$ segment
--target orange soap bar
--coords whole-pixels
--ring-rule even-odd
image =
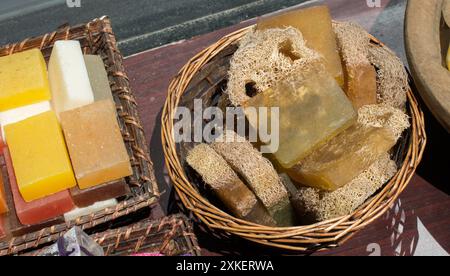
[[[8,212],[8,208],[5,191],[5,187],[4,186],[5,184],[3,180],[3,177],[0,177],[0,215],[4,214]]]
[[[23,225],[32,225],[47,221],[62,215],[67,212],[71,211],[75,206],[68,190],[60,192],[44,198],[30,202],[30,203],[25,202],[20,193],[18,188],[9,150],[5,147],[4,152],[5,160],[9,177],[11,191],[13,196],[16,213],[19,220]]]
[[[102,100],[79,108],[64,112],[60,114],[60,120],[70,157],[78,184],[81,189],[86,189],[132,175],[132,170],[129,156],[125,146],[117,120],[115,106],[110,100]]]
[[[6,238],[6,223],[5,218],[4,216],[0,216],[0,239],[4,238],[5,236]]]

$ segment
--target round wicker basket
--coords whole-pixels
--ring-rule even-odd
[[[399,165],[399,169],[395,176],[376,194],[350,215],[305,226],[277,228],[258,225],[232,216],[223,211],[202,195],[187,169],[184,162],[185,146],[175,144],[173,129],[175,111],[181,103],[185,104],[196,98],[202,98],[210,105],[217,104],[217,97],[213,94],[224,90],[222,85],[226,84],[227,72],[230,58],[237,48],[236,43],[252,27],[247,27],[224,37],[192,58],[181,70],[171,83],[168,90],[168,95],[162,114],[162,140],[168,171],[177,192],[184,206],[193,213],[197,218],[211,229],[233,234],[248,240],[271,247],[303,252],[313,250],[321,250],[339,246],[360,230],[384,214],[396,200],[401,192],[405,189],[413,175],[422,157],[426,142],[426,137],[423,114],[412,91],[408,91],[408,112],[411,119],[411,127],[403,137],[394,150],[394,157]],[[375,38],[371,37],[372,43],[386,47]]]

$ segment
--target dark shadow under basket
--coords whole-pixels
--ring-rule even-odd
[[[130,217],[139,210],[149,207],[158,202],[159,193],[143,129],[137,110],[137,104],[130,88],[129,80],[123,66],[123,58],[116,44],[116,39],[111,27],[111,23],[108,17],[102,17],[86,24],[73,27],[66,26],[60,28],[56,31],[36,38],[27,39],[20,43],[13,44],[0,48],[0,57],[35,48],[40,48],[47,62],[49,58],[53,45],[58,40],[79,40],[84,53],[100,55],[105,63],[117,110],[121,130],[130,158],[134,174],[126,179],[133,193],[114,208],[109,208],[87,216],[81,217],[74,221],[52,226],[33,233],[0,242],[0,255],[15,254],[56,240],[62,234],[75,225],[88,229],[122,217]]]
[[[232,55],[237,49],[237,43],[252,26],[228,35],[195,56],[184,66],[169,86],[168,95],[162,115],[162,141],[169,174],[174,184],[176,191],[185,207],[194,214],[200,221],[219,233],[230,233],[257,243],[272,247],[303,252],[331,248],[338,246],[347,240],[359,230],[371,223],[385,213],[395,201],[408,184],[414,173],[422,157],[426,142],[426,138],[423,114],[412,91],[408,90],[407,97],[408,101],[407,110],[411,120],[411,128],[406,131],[394,149],[392,156],[397,163],[399,170],[391,180],[379,191],[356,210],[349,215],[310,225],[284,228],[263,226],[237,218],[223,211],[216,202],[211,201],[204,197],[205,193],[199,191],[202,185],[193,175],[187,167],[184,160],[188,149],[192,147],[190,143],[176,144],[174,140],[174,116],[178,106],[192,107],[193,99],[203,99],[203,108],[210,106],[224,107],[228,103],[221,96],[227,83],[227,73]],[[371,43],[384,47],[376,38],[371,37]]]

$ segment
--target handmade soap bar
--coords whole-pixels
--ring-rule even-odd
[[[29,105],[1,112],[0,113],[0,123],[2,131],[2,137],[5,137],[4,132],[4,126],[11,124],[16,123],[39,114],[46,112],[51,110],[50,102],[46,101],[38,103]]]
[[[9,211],[7,199],[5,189],[5,184],[3,174],[1,170],[0,171],[0,216],[3,214],[7,213]]]
[[[7,231],[6,227],[7,229],[5,218],[4,216],[0,216],[0,240],[6,237]]]
[[[288,173],[295,180],[305,185],[328,191],[333,191],[352,181],[357,176],[371,165],[382,155],[395,145],[396,140],[391,130],[386,127],[371,127],[358,124],[345,131],[317,150],[309,156],[298,165],[294,166]]]
[[[109,200],[98,202],[90,206],[83,208],[77,208],[63,215],[66,222],[70,222],[75,220],[80,217],[93,214],[99,211],[103,210],[107,208],[112,208],[118,204],[118,201],[115,199],[109,199]]]
[[[252,98],[244,105],[246,114],[250,124],[257,130],[259,120],[253,116],[249,116],[248,107],[279,107],[279,150],[273,149],[275,158],[282,167],[289,168],[296,164],[317,148],[356,122],[357,115],[350,101],[334,79],[319,66],[316,64],[305,68],[300,72],[289,76],[274,86]],[[268,118],[261,118],[268,121],[270,126],[272,112],[267,112]]]
[[[3,111],[43,101],[48,101],[51,97],[48,80],[46,65],[44,58],[39,49],[34,49],[7,56],[0,57],[0,111]]]
[[[65,190],[74,187],[76,183],[67,151],[62,132],[56,117],[53,111],[49,111],[32,117],[17,123],[5,126],[5,133],[15,172],[20,193],[26,202],[30,202]]]
[[[117,120],[114,104],[108,100],[103,100],[80,108],[62,113],[60,117],[68,149],[78,184],[81,189],[85,189],[102,184],[128,176],[132,174],[130,159],[124,144]]]
[[[52,101],[52,105],[58,116],[62,112],[86,105],[94,102],[94,98],[80,44],[78,41],[56,41],[49,62],[49,80],[53,98]]]
[[[120,179],[115,181],[114,181],[87,189],[83,190],[77,187],[71,188],[70,192],[76,206],[81,208],[90,206],[98,202],[121,197],[130,194],[130,189],[128,185],[125,181],[125,179]]]
[[[301,32],[308,47],[316,51],[323,56],[326,68],[330,75],[334,77],[341,87],[344,83],[344,79],[340,56],[337,47],[335,35],[332,29],[332,23],[330,13],[327,6],[318,6],[309,8],[292,11],[267,18],[260,19],[257,24],[257,30],[263,30],[271,28],[285,28],[289,26],[295,27]]]
[[[5,148],[4,153],[5,160],[9,178],[9,183],[14,202],[16,214],[20,222],[24,225],[32,225],[41,223],[49,220],[54,219],[71,210],[75,207],[68,190],[63,191],[41,199],[35,200],[29,203],[25,202],[20,193],[16,180],[15,168],[13,165],[11,157],[8,148]]]
[[[105,67],[104,63],[101,57],[97,55],[85,55],[84,58],[87,70],[95,101],[106,100],[106,99],[110,100],[114,102],[112,94],[111,88],[108,77]]]
[[[244,219],[263,225],[274,226],[275,223],[265,208],[258,200],[251,190],[246,186],[238,176],[231,168],[224,159],[206,144],[199,144],[189,152],[186,161],[203,179],[206,184],[214,191],[217,196],[232,213],[238,217]]]

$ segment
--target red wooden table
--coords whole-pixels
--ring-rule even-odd
[[[447,255],[450,250],[450,197],[441,189],[448,190],[450,175],[448,161],[437,161],[438,157],[448,155],[449,134],[441,130],[432,117],[427,113],[429,144],[422,166],[417,174],[389,212],[369,226],[358,233],[341,247],[324,252],[317,252],[316,255]],[[255,22],[253,19],[234,26],[173,44],[154,49],[126,58],[125,65],[139,106],[139,110],[147,136],[158,182],[163,193],[161,202],[162,207],[154,212],[153,216],[161,216],[166,208],[172,188],[164,167],[164,158],[161,143],[160,126],[160,117],[170,80],[191,57],[224,35]],[[403,58],[404,54],[403,41],[403,15],[406,0],[380,0],[381,6],[376,6],[377,1],[369,0],[330,0],[326,1],[314,1],[307,5],[325,2],[329,5],[335,19],[356,21],[392,48]],[[233,237],[226,243],[212,236],[198,227],[197,233],[204,255],[228,254],[228,253],[249,255],[276,254],[280,252],[265,249]],[[431,184],[422,177],[430,179]]]

